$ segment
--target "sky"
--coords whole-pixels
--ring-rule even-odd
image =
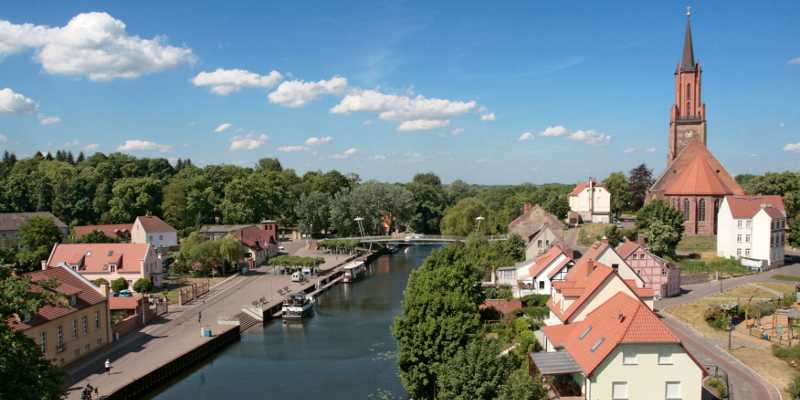
[[[0,147],[25,158],[37,151],[123,152],[137,157],[190,158],[195,165],[232,164],[252,167],[260,157],[275,157],[301,175],[310,170],[355,172],[365,181],[409,182],[417,172],[435,172],[445,184],[460,179],[470,184],[573,183],[646,164],[657,176],[666,166],[670,106],[674,103],[674,70],[682,54],[689,4],[695,59],[701,62],[709,148],[731,175],[800,169],[800,2],[600,2],[328,1],[306,2],[248,1],[99,1],[0,2]]]

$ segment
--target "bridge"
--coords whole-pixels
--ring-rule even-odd
[[[403,235],[379,236],[353,237],[337,238],[339,240],[352,240],[359,241],[363,243],[396,243],[419,244],[445,243],[454,242],[465,242],[468,236],[436,235],[414,234],[405,234]],[[489,235],[488,238],[491,241],[503,241],[508,239],[508,235]]]

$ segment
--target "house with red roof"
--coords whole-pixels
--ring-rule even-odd
[[[128,224],[115,224],[97,225],[77,226],[73,226],[74,235],[73,239],[80,239],[85,235],[94,230],[98,231],[109,237],[115,237],[119,239],[120,243],[131,243],[131,233],[133,226],[132,222]]]
[[[36,314],[18,315],[8,321],[10,328],[18,331],[22,331],[39,345],[46,359],[54,360],[57,365],[65,365],[109,343],[112,339],[108,298],[108,285],[104,284],[103,288],[96,286],[74,270],[60,265],[43,270],[31,272],[21,276],[29,277],[35,282],[41,279],[55,278],[61,284],[53,290],[66,296],[65,307],[42,306]],[[38,286],[33,284],[30,290],[43,290]]]
[[[28,218],[33,217],[48,217],[52,218],[54,223],[62,233],[62,243],[66,243],[69,235],[69,227],[49,212],[23,212],[19,213],[0,213],[0,238],[11,237],[19,243],[22,239],[18,236],[19,230],[19,225]]]
[[[777,195],[763,195],[749,196],[729,195],[724,198],[718,214],[719,222],[719,231],[717,237],[717,250],[719,255],[723,257],[736,257],[747,267],[764,271],[784,265],[784,249],[787,233],[787,214],[781,196]]]
[[[708,373],[680,341],[641,300],[624,292],[616,292],[588,313],[581,321],[570,324],[543,327],[542,332],[546,337],[545,352],[530,353],[529,373],[532,377],[538,374],[545,376],[565,376],[575,382],[583,399],[669,399],[698,400],[702,398],[702,380]]]
[[[580,216],[581,222],[590,223],[611,223],[611,193],[591,176],[587,182],[579,182],[573,191],[568,195],[568,199],[570,210]]]
[[[151,244],[121,243],[106,243],[102,244],[56,244],[47,260],[42,260],[42,270],[61,266],[74,271],[91,281],[103,278],[110,282],[122,277],[127,280],[131,289],[134,282],[141,278],[150,280],[155,287],[160,287],[162,283],[162,264],[156,253],[156,248]]]
[[[643,237],[641,234],[637,242],[628,240],[618,246],[616,251],[629,266],[645,281],[645,285],[653,288],[656,300],[681,294],[680,277],[681,271],[680,266],[677,266],[654,254],[645,247]]]
[[[528,202],[523,205],[523,214],[510,223],[508,227],[508,235],[519,234],[525,240],[527,244],[536,237],[535,234],[541,230],[545,225],[549,227],[555,236],[559,238],[563,237],[563,223],[554,215],[546,211],[538,204],[532,207]]]
[[[269,220],[263,220],[260,226],[252,225],[229,231],[228,235],[235,236],[241,240],[245,254],[245,259],[254,266],[259,266],[267,262],[269,258],[277,256],[279,252],[278,247],[276,222]]]
[[[535,258],[522,262],[516,266],[519,285],[518,292],[518,296],[522,297],[533,294],[541,294],[552,295],[552,285],[554,281],[564,280],[567,272],[571,269],[574,264],[573,260],[563,246],[552,246],[546,253]]]
[[[576,263],[574,268],[568,274],[567,279],[569,279],[571,274],[585,275],[586,271],[584,270],[586,261],[591,260],[597,261],[614,269],[623,279],[635,281],[635,286],[639,287],[643,287],[647,286],[645,280],[617,253],[613,247],[611,247],[607,238],[604,238],[592,244]]]

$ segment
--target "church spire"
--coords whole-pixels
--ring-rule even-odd
[[[687,11],[687,24],[685,40],[681,68],[681,70],[694,70],[696,67],[694,62],[692,42],[690,23],[689,19],[691,14]]]

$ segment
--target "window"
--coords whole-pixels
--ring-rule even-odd
[[[635,347],[627,347],[623,348],[623,364],[629,365],[636,364],[637,364],[637,352]]]
[[[644,260],[645,258],[645,254],[641,254],[640,256],[640,260]]]
[[[543,281],[539,281],[539,290],[544,290],[545,282]]]
[[[75,349],[74,352],[74,356],[77,357],[78,357],[80,353],[79,354],[79,349]]]
[[[57,329],[57,350],[59,353],[63,351],[63,343],[62,326],[58,326]]]
[[[633,254],[633,255],[632,259],[635,260],[637,259],[637,254]]]
[[[75,306],[77,302],[77,296],[76,294],[72,294],[70,297],[70,304],[71,306]]]
[[[661,364],[672,364],[671,349],[670,347],[660,347],[659,350],[659,356],[658,363]]]
[[[750,234],[746,234],[745,241],[749,243],[751,240],[750,241],[751,236]]]
[[[83,316],[82,318],[83,328],[83,333],[84,335],[88,334],[88,318],[87,316]]]
[[[667,269],[663,268],[662,270],[662,274],[663,276],[667,276],[669,273],[669,271]]]
[[[86,344],[84,348],[85,353],[86,352],[89,352],[90,346],[89,344]]]
[[[542,240],[538,240],[538,247],[540,247],[541,249],[542,245]]]
[[[687,84],[686,95],[687,100],[691,100],[691,89],[690,91],[691,85],[689,84]]]
[[[29,322],[32,318],[32,316],[30,312],[25,312],[23,316],[23,321],[21,322]]]
[[[666,385],[666,399],[679,399],[681,398],[680,389],[680,382],[667,382]]]
[[[705,221],[706,219],[706,204],[705,199],[701,199],[699,202],[698,209],[698,217],[699,221]]]
[[[619,264],[612,264],[612,268],[613,270],[618,272],[619,268]]]
[[[742,241],[742,234],[738,234],[737,237],[737,242],[741,243]]]
[[[102,339],[97,339],[97,343],[98,347],[102,342]]]
[[[96,311],[95,314],[95,325],[96,329],[99,329],[100,327],[100,322],[99,311]]]
[[[752,227],[752,221],[748,220],[746,223],[746,226],[748,229]]]
[[[627,382],[612,382],[612,399],[627,399]]]
[[[738,248],[737,251],[737,256],[741,256],[742,253],[741,248]]]
[[[606,337],[601,337],[590,350],[590,353],[592,353],[604,342],[605,338]]]
[[[149,236],[149,238],[148,242],[152,242],[153,240],[153,236],[151,236],[153,235]]]
[[[72,323],[72,335],[73,339],[77,339],[78,330],[77,325],[77,321],[75,318]]]
[[[683,205],[684,211],[683,209],[684,217],[684,221],[688,221],[690,216],[690,203],[688,199],[684,199],[684,203]]]
[[[743,221],[739,220],[738,223],[738,228],[742,228],[743,226]]]
[[[163,235],[159,235],[159,240],[163,240]]]
[[[749,249],[745,249],[745,256],[748,257],[750,256],[750,249],[748,248]]]
[[[592,330],[593,326],[590,326],[580,335],[579,340],[581,340]]]
[[[44,353],[46,350],[46,332],[41,332],[40,335],[40,345],[42,353]]]

